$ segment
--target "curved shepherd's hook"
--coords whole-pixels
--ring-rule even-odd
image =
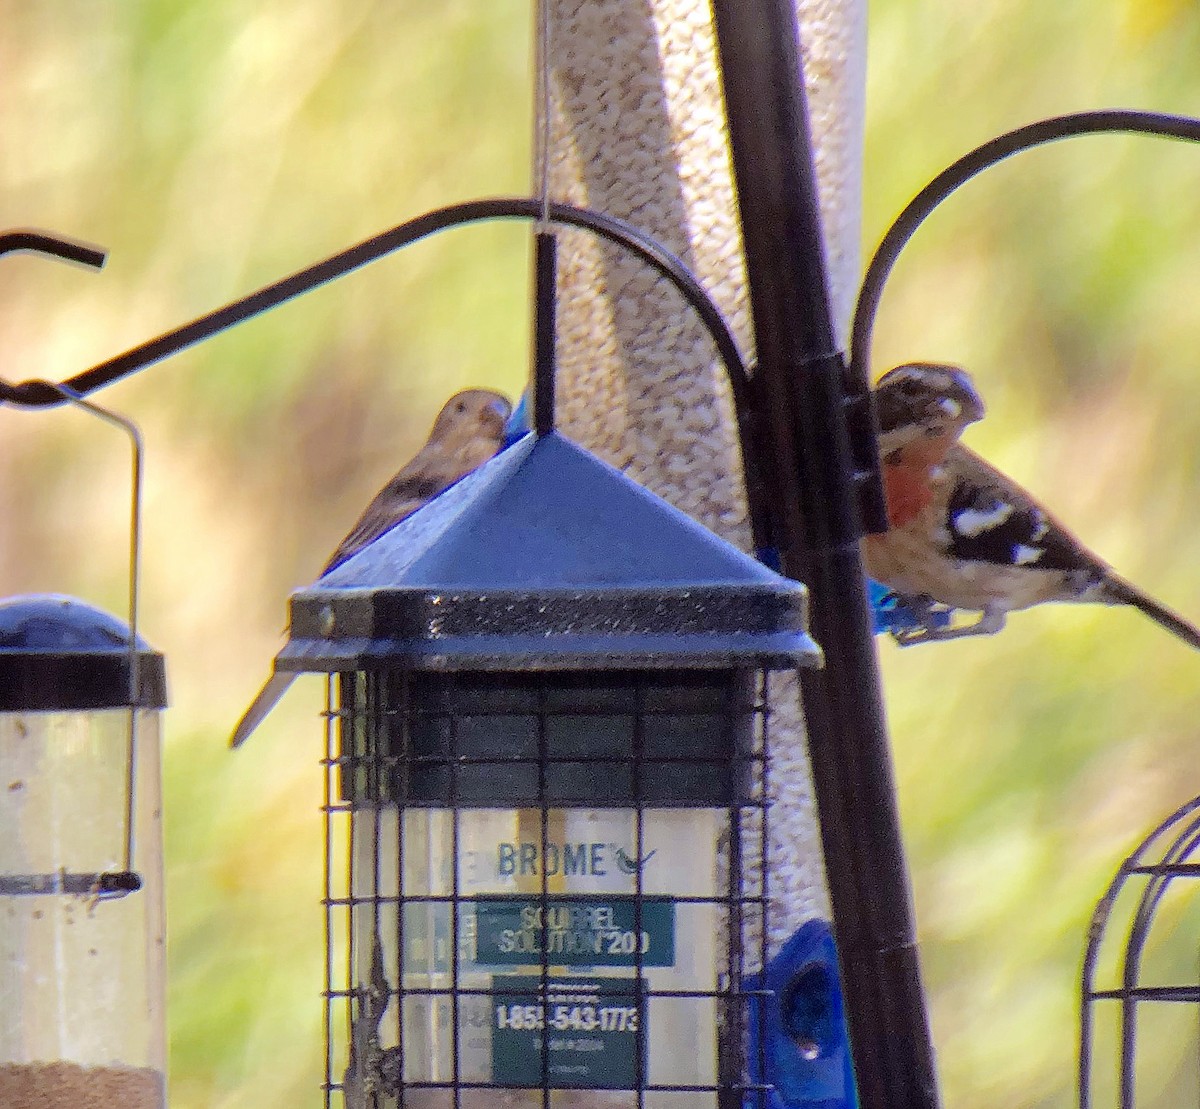
[[[757,550],[773,546],[754,429],[755,409],[750,396],[751,380],[733,334],[715,303],[682,261],[654,238],[620,219],[587,209],[533,198],[492,198],[461,203],[432,211],[375,236],[214,311],[96,365],[58,384],[34,378],[16,384],[0,380],[0,402],[26,407],[49,407],[64,403],[62,386],[82,396],[157,362],[430,235],[455,226],[492,219],[542,220],[547,214],[552,223],[584,228],[634,253],[671,282],[698,315],[711,336],[728,376],[736,414],[753,537]],[[14,231],[0,234],[0,249],[9,241],[8,250],[35,250],[96,267],[104,263],[104,251],[38,232]]]
[[[932,211],[963,184],[1009,156],[1050,142],[1087,134],[1110,133],[1142,134],[1195,142],[1200,141],[1200,119],[1132,109],[1110,109],[1075,113],[1030,123],[982,144],[943,170],[910,201],[887,231],[868,266],[858,298],[852,327],[850,371],[852,381],[860,388],[869,389],[871,342],[875,317],[887,279],[904,246]]]

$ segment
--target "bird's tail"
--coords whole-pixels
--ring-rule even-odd
[[[242,717],[235,729],[230,741],[230,747],[235,748],[241,745],[266,717],[288,689],[296,677],[294,673],[274,672]]]
[[[1103,584],[1104,599],[1111,603],[1129,605],[1136,608],[1167,630],[1171,632],[1194,648],[1200,649],[1200,629],[1117,575],[1110,572],[1106,577]]]

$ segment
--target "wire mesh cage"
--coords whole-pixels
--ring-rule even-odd
[[[1200,800],[1197,796],[1155,828],[1122,863],[1092,916],[1081,979],[1080,1109],[1200,1106],[1200,896],[1200,859]]]
[[[424,674],[399,668],[342,674],[330,683],[326,801],[327,1025],[327,1105],[341,1088],[347,1106],[728,1106],[748,1104],[749,972],[764,965],[767,726],[765,672],[741,670],[543,672],[531,674]]]

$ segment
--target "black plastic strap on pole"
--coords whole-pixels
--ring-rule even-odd
[[[863,1109],[934,1109],[940,1102],[917,954],[909,883],[899,824],[889,746],[858,539],[861,533],[853,456],[847,425],[848,374],[834,337],[796,21],[790,0],[714,0],[713,6],[743,233],[757,352],[756,390],[769,420],[763,426],[768,495],[776,512],[783,570],[810,586],[812,606],[811,632],[825,651],[825,669],[801,673],[803,702],[859,1098]]]
[[[539,229],[535,235],[534,309],[533,427],[538,436],[549,434],[555,429],[556,330],[557,282],[557,239],[551,230]]]

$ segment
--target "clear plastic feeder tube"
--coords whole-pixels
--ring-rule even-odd
[[[165,1104],[165,946],[161,817],[160,712],[152,708],[66,706],[70,701],[105,701],[103,679],[94,684],[98,651],[11,650],[0,631],[0,669],[54,656],[53,675],[44,665],[26,699],[35,707],[56,702],[60,707],[0,712],[0,1104],[9,1109],[66,1109],[84,1105],[100,1109],[158,1109]],[[98,669],[115,673],[114,698],[128,700],[128,652],[110,646]],[[139,656],[159,678],[147,684],[151,702],[162,696],[161,657],[141,650]],[[97,614],[72,601],[64,605],[72,620]]]

